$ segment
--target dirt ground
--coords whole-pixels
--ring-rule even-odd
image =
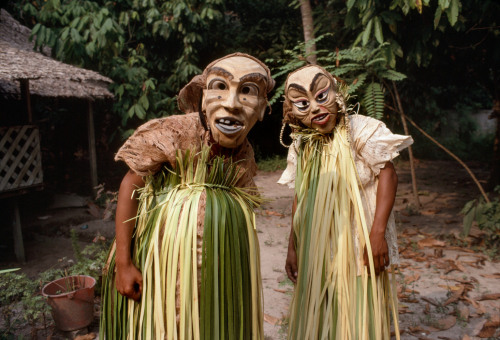
[[[464,243],[459,237],[462,219],[459,213],[466,202],[478,196],[479,192],[463,168],[451,161],[421,161],[416,164],[417,183],[422,207],[417,210],[413,204],[409,163],[401,161],[395,164],[400,180],[394,209],[397,222],[401,262],[397,273],[401,339],[499,339],[500,332],[500,263],[472,250],[473,246],[481,244],[481,232],[476,229]],[[286,339],[287,315],[293,286],[286,277],[284,268],[290,225],[293,190],[275,183],[282,171],[270,172],[259,172],[256,181],[261,193],[268,199],[257,212],[257,222],[261,251],[261,264],[264,293],[265,331],[266,339]],[[60,258],[72,256],[71,240],[67,237],[69,228],[77,230],[83,243],[91,241],[98,233],[109,238],[113,238],[113,222],[99,220],[89,214],[84,203],[71,207],[61,207],[37,213],[35,227],[25,231],[27,263],[20,265],[10,261],[0,261],[0,268],[19,266],[31,276],[52,267]],[[471,164],[472,170],[483,183],[488,175],[484,165]],[[98,332],[97,320],[88,331]]]

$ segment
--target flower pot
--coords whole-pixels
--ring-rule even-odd
[[[45,285],[42,290],[43,296],[47,297],[47,301],[51,308],[51,312],[57,328],[62,331],[71,331],[81,329],[88,326],[93,320],[94,312],[94,289],[96,281],[93,277],[82,275],[65,277],[51,282]]]

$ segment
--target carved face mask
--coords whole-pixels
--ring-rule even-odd
[[[226,148],[235,148],[243,143],[247,135],[256,122],[263,119],[267,101],[268,73],[258,62],[243,56],[232,56],[217,62],[206,70],[206,87],[203,91],[202,110],[206,115],[209,128],[215,142]]]
[[[285,85],[285,95],[286,105],[291,112],[290,113],[299,121],[306,126],[315,129],[321,133],[330,133],[337,123],[338,111],[338,106],[336,102],[336,96],[334,78],[321,68],[316,66],[309,66],[300,69],[290,74]]]

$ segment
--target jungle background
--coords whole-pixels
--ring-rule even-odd
[[[459,200],[453,202],[452,221],[443,216],[442,224],[426,221],[439,230],[432,237],[438,238],[453,223],[456,239],[451,246],[473,247],[465,238],[471,234],[481,235],[481,242],[474,238],[474,250],[485,256],[493,268],[491,274],[498,269],[500,230],[500,206],[496,189],[500,183],[499,121],[500,107],[500,5],[498,1],[462,0],[276,0],[268,1],[179,0],[165,1],[143,0],[90,1],[38,0],[6,0],[0,5],[32,30],[32,37],[38,51],[47,45],[55,59],[97,71],[113,80],[111,87],[115,100],[95,102],[98,151],[99,190],[89,190],[88,154],[83,109],[77,103],[33,99],[34,120],[41,128],[45,190],[23,198],[28,207],[23,217],[29,225],[31,215],[41,217],[52,202],[55,193],[73,193],[90,196],[92,201],[88,208],[95,217],[113,205],[113,196],[126,169],[124,165],[113,161],[113,155],[121,144],[139,125],[152,118],[181,113],[177,108],[176,93],[212,60],[232,52],[240,51],[256,56],[270,67],[277,84],[271,95],[272,114],[256,125],[249,135],[261,170],[281,171],[287,150],[280,145],[282,86],[289,72],[309,62],[322,65],[350,86],[351,103],[361,102],[359,112],[381,119],[396,133],[411,134],[415,141],[410,152],[403,152],[401,166],[409,189],[399,199],[402,222],[439,213],[432,185],[417,184],[432,177],[434,186],[449,180],[455,185],[442,190],[452,196],[454,191],[462,193]],[[282,218],[288,216],[284,208],[267,208],[262,210],[263,217]],[[70,250],[85,240],[67,230],[62,233],[70,242]],[[9,237],[6,228],[2,250],[9,259]],[[39,316],[33,307],[28,307],[25,320],[33,320]],[[457,159],[477,176],[477,181],[472,181]],[[19,301],[23,298],[13,294],[2,301]],[[87,270],[97,262],[94,257],[92,263],[80,263]],[[416,240],[405,248],[417,252]],[[11,329],[6,329],[0,338],[12,336]],[[85,219],[81,216],[71,224],[78,225]],[[462,216],[468,216],[464,233]],[[61,234],[60,229],[48,229]],[[492,321],[488,314],[483,320]]]

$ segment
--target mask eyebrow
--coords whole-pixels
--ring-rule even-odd
[[[317,73],[314,77],[310,85],[310,92],[313,92],[313,90],[320,76],[324,76],[327,77],[322,73]]]
[[[293,88],[294,88],[299,91],[305,93],[303,94],[307,94],[307,90],[302,86],[298,84],[292,83],[290,85],[289,83],[288,89]]]
[[[265,88],[267,84],[267,77],[259,73],[250,73],[245,75],[240,78],[240,83],[242,83],[250,81],[250,82],[254,82],[261,88]]]
[[[252,73],[244,75],[240,78],[240,82],[249,81],[261,82],[265,83],[266,81],[266,77],[263,75],[259,73]]]
[[[225,77],[231,80],[235,77],[231,74],[231,73],[224,69],[220,67],[213,67],[208,70],[207,75],[212,74],[214,74]]]

